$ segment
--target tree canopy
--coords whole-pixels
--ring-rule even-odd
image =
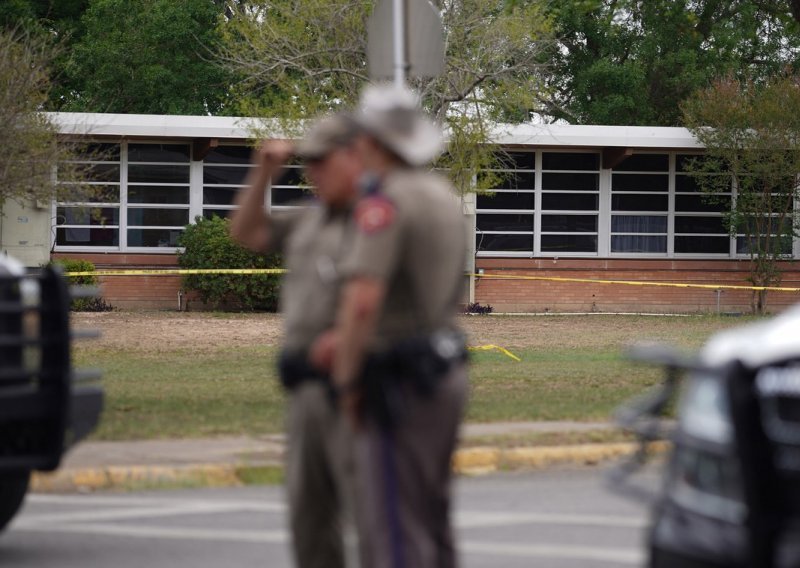
[[[248,1],[227,24],[220,56],[232,71],[243,77],[233,97],[242,114],[267,117],[304,118],[353,104],[367,81],[366,22],[373,4],[370,0],[350,0],[334,3],[327,0]],[[527,121],[539,103],[542,81],[542,54],[551,40],[549,22],[539,4],[531,3],[505,11],[502,0],[443,0],[437,4],[443,19],[446,50],[445,73],[435,79],[412,79],[430,113],[451,129],[451,139],[448,166],[457,184],[463,189],[470,185],[474,168],[493,158],[477,143],[486,140],[490,123],[496,120]]]
[[[45,116],[37,111],[47,98],[49,85],[49,74],[48,65],[51,59],[51,52],[47,43],[22,31],[0,30],[0,143],[4,149],[0,156],[0,208],[6,200],[39,199],[49,200],[53,193],[52,180],[53,168],[61,156],[61,149],[57,142],[55,129]]]
[[[51,110],[135,113],[183,114],[223,113],[230,81],[223,69],[211,59],[212,48],[218,42],[226,3],[221,0],[64,0],[11,0],[0,5],[0,24],[8,28],[21,28],[56,45],[58,53],[52,65],[50,98],[46,106]]]
[[[68,110],[94,109],[108,112],[178,114],[212,114],[221,111],[227,87],[226,77],[222,69],[209,60],[210,48],[217,40],[221,8],[208,0],[185,0],[179,3],[168,0],[91,0],[81,20],[85,28],[83,35],[73,44],[64,70],[71,90],[64,94],[63,109]]]
[[[730,74],[753,77],[755,81],[762,81],[788,67],[796,67],[800,44],[800,27],[792,16],[790,1],[778,0],[551,0],[547,5],[555,23],[558,43],[549,54],[551,69],[547,83],[552,95],[547,113],[553,118],[584,124],[677,125],[681,122],[680,103],[695,91],[706,87],[715,79]]]
[[[751,256],[751,282],[757,286],[774,286],[780,282],[779,261],[791,255],[792,237],[796,236],[800,218],[796,205],[800,196],[798,173],[800,169],[800,75],[784,74],[761,84],[751,79],[723,78],[697,94],[683,106],[685,121],[695,136],[706,148],[704,157],[688,164],[687,170],[693,173],[698,186],[708,194],[734,190],[735,194],[732,210],[726,219],[731,235],[738,236],[737,249]],[[766,306],[766,291],[755,295],[754,309],[760,313]]]

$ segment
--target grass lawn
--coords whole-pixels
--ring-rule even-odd
[[[259,316],[186,315],[172,314],[161,316],[151,313],[140,316],[127,312],[124,323],[130,337],[116,341],[123,328],[118,315],[78,322],[78,327],[100,327],[109,341],[79,343],[75,355],[79,365],[103,368],[106,397],[105,413],[95,439],[115,440],[276,433],[283,429],[284,398],[275,375],[274,364],[279,338],[266,345],[258,328],[248,335],[247,326],[274,325]],[[542,318],[504,317],[463,318],[473,345],[493,343],[509,348],[523,360],[519,363],[497,352],[475,352],[472,357],[470,402],[466,420],[475,422],[517,420],[606,420],[617,405],[660,380],[659,370],[627,362],[620,356],[624,346],[640,339],[654,339],[696,349],[716,330],[746,323],[740,318],[695,317],[675,318],[653,318],[630,316],[550,316]],[[158,323],[181,326],[181,342],[169,341],[175,332],[161,336]]]

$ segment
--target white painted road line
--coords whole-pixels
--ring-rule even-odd
[[[140,526],[83,523],[72,525],[52,525],[48,524],[14,527],[14,530],[34,532],[85,534],[166,540],[189,540],[239,542],[260,544],[271,543],[288,543],[288,534],[282,530],[248,530],[181,528],[157,526]]]
[[[181,505],[168,505],[160,507],[147,507],[65,512],[25,515],[13,527],[18,528],[33,525],[57,523],[79,523],[85,521],[111,521],[193,515],[200,514],[233,512],[246,510],[240,505],[209,503],[188,503]]]
[[[460,553],[479,554],[487,554],[493,556],[533,558],[551,558],[592,561],[593,563],[600,562],[607,562],[639,566],[643,565],[645,558],[642,553],[634,549],[595,547],[586,547],[571,545],[548,545],[528,544],[524,545],[505,543],[495,543],[471,541],[462,541],[459,545]]]
[[[272,501],[265,499],[260,499],[256,501],[230,500],[219,500],[185,499],[165,497],[121,497],[94,495],[66,495],[44,494],[31,494],[26,497],[26,502],[38,504],[77,505],[90,507],[95,506],[120,506],[129,508],[133,507],[175,505],[202,504],[214,503],[240,507],[244,510],[263,511],[267,512],[276,511],[286,511],[286,504],[282,501]]]
[[[257,544],[288,544],[288,535],[285,531],[267,530],[247,530],[180,528],[156,526],[131,526],[83,523],[72,525],[51,525],[47,524],[15,527],[15,530],[35,532],[83,534],[163,540],[218,541]],[[457,545],[462,554],[484,554],[494,556],[525,558],[554,558],[570,560],[584,560],[599,563],[605,562],[630,565],[641,565],[644,559],[643,554],[633,549],[564,545],[526,544],[497,543],[467,540],[463,540]]]
[[[647,518],[605,515],[575,515],[535,513],[509,513],[477,512],[461,511],[455,517],[455,525],[460,529],[494,527],[515,525],[534,524],[578,526],[596,526],[613,528],[638,529],[646,527],[648,523]]]

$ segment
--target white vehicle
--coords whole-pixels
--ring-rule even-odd
[[[653,522],[649,537],[649,566],[655,568],[787,568],[800,566],[800,305],[770,320],[724,332],[713,337],[695,358],[682,357],[662,349],[639,350],[635,358],[665,365],[668,378],[658,391],[621,409],[619,419],[645,442],[661,437],[666,431],[674,446],[666,468],[663,490],[653,501]],[[664,428],[664,417],[682,374],[686,375],[678,405],[676,426]],[[629,487],[627,477],[643,461],[644,453],[618,470],[612,480],[621,488]]]

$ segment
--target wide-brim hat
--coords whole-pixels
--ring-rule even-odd
[[[359,131],[358,126],[350,113],[341,112],[322,117],[313,123],[303,140],[298,143],[294,153],[301,159],[307,161],[321,160],[334,150],[348,146],[352,143]]]
[[[430,162],[442,152],[444,144],[442,130],[421,109],[419,97],[410,89],[393,85],[370,85],[362,93],[358,109],[354,117],[360,127],[403,161],[412,166],[420,166]]]

